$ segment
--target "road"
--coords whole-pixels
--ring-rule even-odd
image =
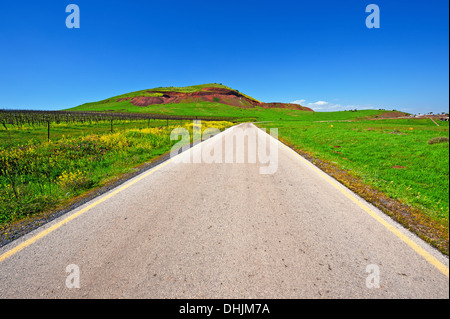
[[[449,298],[448,259],[308,162],[290,149],[251,124],[243,124],[226,131],[165,162],[11,243],[0,248],[0,298]],[[275,173],[261,174],[262,162],[251,163],[250,156],[240,164],[237,158],[248,150],[250,141],[236,147],[232,163],[178,163],[184,158],[207,146],[226,152],[224,140],[237,129],[244,129],[256,135],[258,149],[271,150],[262,141],[273,140],[277,148]]]

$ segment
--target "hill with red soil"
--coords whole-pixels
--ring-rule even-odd
[[[118,98],[117,101],[129,100],[134,105],[143,107],[153,105],[184,103],[209,102],[214,102],[242,108],[252,108],[256,106],[264,108],[281,108],[308,111],[314,111],[311,109],[297,104],[287,103],[266,103],[260,102],[237,91],[228,88],[210,87],[203,87],[199,91],[189,92],[184,92],[160,89],[155,89],[144,91],[142,95],[130,96]]]
[[[314,111],[312,109],[296,104],[290,103],[272,102],[268,103],[262,102],[250,96],[224,85],[215,83],[206,84],[184,87],[161,87],[137,91],[124,94],[98,101],[86,103],[69,109],[71,111],[111,112],[128,113],[141,113],[160,114],[186,116],[195,116],[241,118],[253,119],[266,116],[280,118],[288,112],[305,111],[309,113]]]

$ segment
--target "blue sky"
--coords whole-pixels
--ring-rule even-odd
[[[404,110],[413,113],[441,112],[449,109],[449,2],[445,0],[411,1],[402,0],[292,1],[279,0],[275,1],[159,1],[48,0],[44,1],[3,1],[0,7],[0,108],[63,109],[132,91],[162,86],[183,86],[215,82],[224,84],[266,102],[290,102],[297,101],[321,111],[357,108],[380,108]],[[380,29],[368,29],[365,24],[366,16],[365,8],[372,2],[380,7]],[[80,29],[68,29],[64,23],[68,14],[64,9],[72,2],[80,7]]]

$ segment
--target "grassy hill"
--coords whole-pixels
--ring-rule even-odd
[[[86,103],[67,110],[77,111],[117,112],[132,113],[145,113],[188,116],[229,117],[238,118],[244,121],[302,120],[309,121],[352,120],[358,118],[371,118],[380,117],[384,114],[395,114],[389,111],[379,110],[368,110],[353,112],[348,111],[334,112],[314,112],[310,109],[296,104],[284,103],[264,103],[239,91],[221,84],[212,83],[183,87],[160,87],[152,89],[142,90],[123,94],[95,102]],[[201,96],[202,92],[208,92],[208,90],[214,93],[206,96]],[[147,101],[149,105],[136,105],[142,104],[142,100]]]

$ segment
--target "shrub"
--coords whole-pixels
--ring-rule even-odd
[[[428,143],[428,144],[432,145],[430,144],[436,144],[440,143],[449,142],[449,138],[448,137],[440,136],[441,137],[436,137],[429,140]]]

